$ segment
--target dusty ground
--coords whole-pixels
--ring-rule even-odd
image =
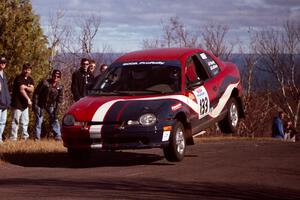
[[[6,160],[0,164],[0,199],[184,199],[291,199],[300,199],[300,143],[292,143],[272,141],[227,140],[221,141],[201,142],[189,147],[184,160],[179,163],[166,162],[160,149],[140,150],[116,152],[98,152],[94,154],[91,161],[79,166],[72,163],[65,152],[23,153],[25,152],[4,155]]]

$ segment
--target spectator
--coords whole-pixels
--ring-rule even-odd
[[[296,130],[295,130],[291,121],[290,120],[287,124],[287,126],[285,132],[285,138],[283,138],[287,141],[291,141],[294,142],[298,141]]]
[[[94,75],[94,73],[96,66],[96,61],[94,60],[90,60],[90,64],[88,70],[90,73]]]
[[[100,74],[102,74],[108,69],[108,65],[104,64],[103,63],[100,67]]]
[[[282,139],[284,139],[284,124],[283,120],[285,116],[285,113],[281,111],[278,114],[278,116],[274,117],[273,121],[272,130],[272,137]]]
[[[96,85],[99,81],[102,81],[102,78],[104,73],[108,68],[108,66],[106,64],[102,64],[99,69],[100,69],[100,73],[94,78],[94,84],[92,85]]]
[[[29,97],[29,94],[33,92],[34,88],[34,82],[32,78],[30,76],[32,69],[31,65],[29,63],[25,63],[27,64],[24,64],[22,69],[22,73],[19,75],[14,79],[12,95],[12,104],[11,102],[12,110],[12,124],[11,131],[10,140],[17,140],[18,135],[17,137],[19,126],[20,125],[21,126],[22,134],[22,138],[26,140],[29,136],[27,129],[28,129],[29,119],[28,106],[32,105],[32,103]]]
[[[73,96],[74,101],[78,101],[81,98],[87,95],[87,93],[88,89],[93,82],[94,77],[93,76],[88,70],[89,64],[89,60],[86,58],[82,58],[81,61],[81,67],[76,71],[72,74],[72,78],[71,89]]]
[[[6,66],[6,61],[5,57],[0,57],[0,144],[2,144],[3,143],[2,136],[3,133],[5,128],[7,117],[7,110],[9,107],[11,103],[11,98],[8,87],[6,76],[4,72],[4,70]]]
[[[35,116],[35,139],[40,141],[41,137],[41,132],[43,120],[43,114],[45,110],[48,114],[51,126],[51,129],[54,135],[56,141],[61,140],[61,133],[59,121],[57,117],[58,112],[60,106],[63,101],[63,86],[59,84],[61,77],[61,70],[53,70],[52,75],[50,79],[40,81],[35,90],[33,96],[33,109]]]
[[[94,74],[96,66],[96,61],[94,60],[90,60],[90,64],[88,68],[89,73],[92,74],[92,78],[89,80],[91,81],[88,86],[88,90],[89,88],[90,90],[93,85],[95,80],[95,76]]]

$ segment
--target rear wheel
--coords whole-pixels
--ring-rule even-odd
[[[239,120],[239,110],[237,102],[235,98],[230,98],[227,105],[228,105],[228,110],[226,115],[224,119],[219,122],[219,126],[222,132],[225,133],[236,133],[237,129],[237,127]]]
[[[168,161],[175,162],[181,161],[184,157],[185,152],[186,148],[185,131],[183,124],[180,122],[178,120],[173,128],[170,139],[169,138],[169,143],[165,148],[164,146],[163,150],[165,157]]]

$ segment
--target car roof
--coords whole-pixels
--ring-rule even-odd
[[[118,58],[115,62],[126,62],[131,61],[150,60],[177,60],[181,57],[186,54],[192,54],[196,52],[202,51],[204,50],[193,48],[160,48],[158,49],[149,49],[131,52],[124,55]]]

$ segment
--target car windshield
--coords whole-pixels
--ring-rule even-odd
[[[174,93],[180,91],[180,87],[181,79],[180,67],[176,66],[160,65],[134,65],[118,66],[110,68],[102,77],[95,82],[92,88],[89,93],[91,95],[133,95],[156,94],[161,94]]]

